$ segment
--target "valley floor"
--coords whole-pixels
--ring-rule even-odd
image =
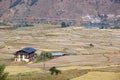
[[[0,30],[0,61],[1,65],[3,63],[7,65],[6,71],[10,72],[10,74],[14,74],[17,75],[17,74],[22,72],[14,73],[14,68],[8,69],[11,67],[21,66],[14,63],[14,55],[13,55],[16,51],[28,46],[34,47],[38,51],[35,53],[40,54],[41,51],[60,51],[70,55],[53,59],[49,61],[46,61],[45,64],[46,69],[48,69],[51,67],[55,66],[63,71],[71,71],[75,69],[77,69],[78,73],[82,70],[88,70],[86,74],[85,75],[77,74],[78,75],[69,79],[76,80],[95,80],[92,78],[95,78],[98,80],[100,79],[103,80],[104,77],[104,80],[120,80],[119,73],[120,75],[120,68],[119,70],[120,60],[120,38],[116,36],[120,36],[120,29],[91,29],[80,27],[58,28],[60,27],[43,27],[35,26],[33,27],[29,27],[21,28],[10,30]],[[40,69],[40,74],[43,67],[43,62],[39,62],[41,63],[23,64],[21,65],[25,67],[22,69],[24,67],[19,67],[19,70],[23,71],[23,74],[27,72],[24,69],[28,70],[28,72],[31,72],[30,68],[35,70]],[[95,77],[100,77],[98,76],[104,76],[100,78],[99,79]],[[111,79],[107,76],[111,76],[112,77]],[[35,80],[41,80],[39,78]],[[62,80],[66,80],[66,77],[65,79]],[[78,77],[80,78],[75,78]]]

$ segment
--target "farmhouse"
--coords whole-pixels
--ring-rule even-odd
[[[22,61],[29,62],[35,59],[35,51],[37,50],[31,47],[25,47],[27,48],[23,48],[23,49],[18,51],[14,54],[15,58],[15,61],[18,62]]]

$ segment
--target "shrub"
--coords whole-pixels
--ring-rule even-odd
[[[90,47],[94,47],[94,45],[93,44],[89,44]]]
[[[62,28],[67,27],[65,22],[62,22],[61,25]]]
[[[59,70],[55,67],[52,67],[48,70],[51,72],[51,76],[52,75],[56,74],[55,75],[61,74],[61,71]]]
[[[4,72],[5,68],[5,65],[0,65],[0,80],[7,80],[8,75],[9,74]]]
[[[44,51],[40,54],[42,55],[37,56],[36,62],[38,62],[48,60],[52,58],[52,53],[50,52],[46,52]]]

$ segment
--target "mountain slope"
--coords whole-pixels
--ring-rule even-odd
[[[25,21],[26,19],[29,22],[37,23],[41,22],[45,23],[46,22],[50,22],[54,21],[54,22],[60,19],[62,20],[66,19],[75,20],[75,18],[77,23],[77,19],[79,19],[78,22],[83,18],[80,18],[89,15],[96,15],[97,17],[97,12],[98,10],[100,14],[120,15],[120,0],[86,0],[82,1],[84,0],[1,0],[0,3],[0,14],[1,18],[0,19],[3,21],[17,21],[14,19],[20,19]],[[97,7],[96,5],[96,1],[97,1]],[[46,19],[48,20],[45,20]]]

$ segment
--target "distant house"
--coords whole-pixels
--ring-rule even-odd
[[[14,54],[15,58],[15,61],[18,62],[23,61],[27,62],[31,61],[35,59],[35,51],[37,50],[31,47],[25,47],[27,48],[23,48],[23,49],[18,51]]]
[[[60,52],[53,52],[52,55],[52,57],[57,57],[64,56],[64,53]]]

